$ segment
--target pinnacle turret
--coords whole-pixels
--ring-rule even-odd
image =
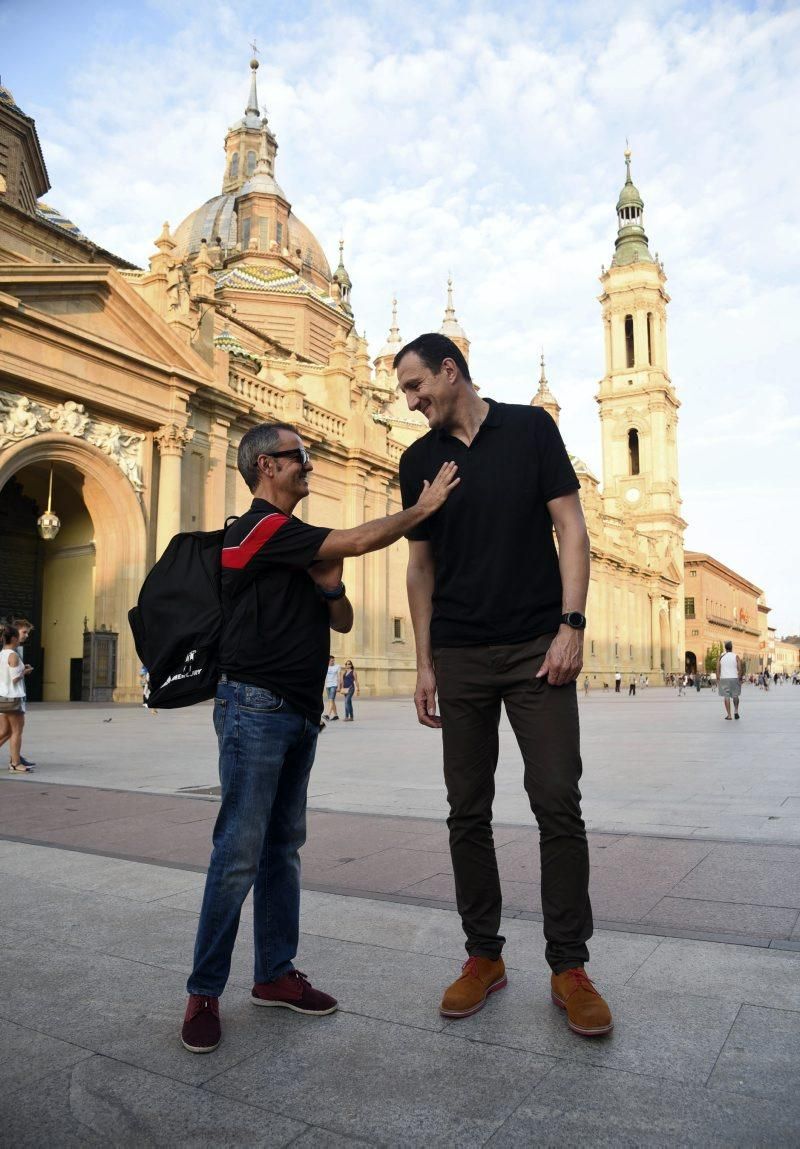
[[[447,303],[443,323],[439,332],[451,339],[459,348],[468,360],[470,342],[463,328],[457,319],[453,301],[453,282],[452,275],[448,275],[447,288]]]
[[[643,200],[631,177],[631,151],[627,146],[625,152],[626,178],[617,203],[618,232],[612,266],[621,266],[641,261],[653,262],[643,224]]]
[[[540,359],[540,374],[538,390],[531,401],[531,406],[537,406],[547,410],[557,424],[559,423],[560,406],[551,390],[546,376],[543,350]]]
[[[350,302],[350,293],[352,286],[352,281],[345,267],[343,259],[344,239],[339,240],[339,263],[332,277],[334,282],[338,284],[340,293],[341,308],[348,314],[352,316],[352,310]]]

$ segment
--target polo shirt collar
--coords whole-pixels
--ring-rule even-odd
[[[502,406],[493,399],[486,397],[482,397],[489,406],[489,410],[481,426],[497,427],[501,425],[503,421],[503,415]],[[444,440],[452,437],[448,431],[440,428],[437,432],[439,440]]]

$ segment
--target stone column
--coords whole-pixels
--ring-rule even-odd
[[[186,444],[194,437],[194,430],[177,424],[166,424],[153,434],[161,453],[156,538],[156,557],[160,557],[172,537],[181,531],[181,480],[182,458]]]
[[[661,597],[659,593],[650,592],[651,614],[651,668],[653,672],[660,673],[661,665],[660,622],[660,607]]]
[[[206,523],[210,525],[210,529],[217,529],[223,526],[226,513],[226,494],[229,421],[215,417],[209,430],[209,468],[206,493]]]

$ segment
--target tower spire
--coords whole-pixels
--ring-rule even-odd
[[[254,41],[251,45],[253,52],[253,56],[250,61],[251,76],[249,98],[245,111],[245,115],[253,115],[258,116],[259,112],[259,106],[257,90],[256,74],[260,64],[256,58],[256,54],[258,50]]]
[[[530,405],[541,407],[547,411],[558,425],[559,420],[560,406],[550,388],[546,375],[544,354],[542,349],[540,360],[540,373],[538,389]]]
[[[440,333],[450,338],[459,348],[467,359],[468,357],[470,342],[457,318],[453,302],[453,281],[452,274],[448,274],[447,287],[447,304],[442,325],[440,329]]]
[[[626,138],[626,148],[624,154],[626,169],[625,183],[620,193],[616,208],[618,220],[618,232],[612,266],[620,266],[641,261],[654,262],[648,247],[648,241],[643,224],[643,201],[640,193],[632,181],[631,170],[631,151]]]
[[[352,315],[352,308],[350,302],[350,293],[352,286],[352,281],[345,267],[343,259],[344,239],[342,236],[339,242],[339,263],[334,273],[332,278],[339,285],[341,307],[348,315]]]

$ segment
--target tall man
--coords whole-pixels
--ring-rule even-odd
[[[739,656],[733,652],[733,645],[731,640],[726,640],[724,644],[724,651],[718,659],[716,669],[719,696],[723,698],[726,715],[726,720],[731,720],[731,701],[733,701],[734,712],[733,719],[740,720],[739,709],[741,688],[744,672],[742,662]]]
[[[569,1027],[589,1037],[612,1029],[611,1013],[584,971],[593,925],[588,890],[588,850],[578,788],[581,766],[575,681],[582,667],[584,613],[589,574],[589,548],[575,474],[555,423],[543,409],[498,403],[477,396],[463,354],[449,338],[427,333],[402,348],[393,361],[410,409],[425,415],[431,431],[405,451],[399,467],[404,506],[411,506],[445,460],[457,461],[461,484],[438,513],[409,531],[408,595],[417,648],[416,710],[420,723],[443,731],[444,771],[450,809],[448,821],[457,900],[469,955],[460,978],[446,990],[439,1010],[444,1017],[462,1018],[482,1009],[488,995],[506,986],[500,930],[501,894],[491,826],[500,711],[503,702],[524,759],[524,783],[540,830],[543,915],[553,1001],[566,1010]]]
[[[223,636],[220,649],[220,680],[214,705],[214,725],[218,740],[221,800],[195,945],[194,966],[187,985],[189,997],[181,1035],[184,1046],[194,1053],[212,1052],[221,1040],[218,1000],[228,979],[242,903],[253,887],[255,971],[252,1003],[318,1016],[335,1011],[336,999],[314,988],[293,965],[299,935],[300,849],[305,839],[306,792],[319,732],[322,688],[329,659],[329,631],[349,632],[354,616],[341,579],[343,557],[362,555],[389,545],[441,507],[458,482],[452,462],[443,466],[410,509],[345,531],[309,526],[291,514],[298,502],[309,493],[310,456],[293,426],[276,423],[259,425],[243,435],[238,452],[238,469],[254,496],[251,508],[227,529],[222,556]]]

